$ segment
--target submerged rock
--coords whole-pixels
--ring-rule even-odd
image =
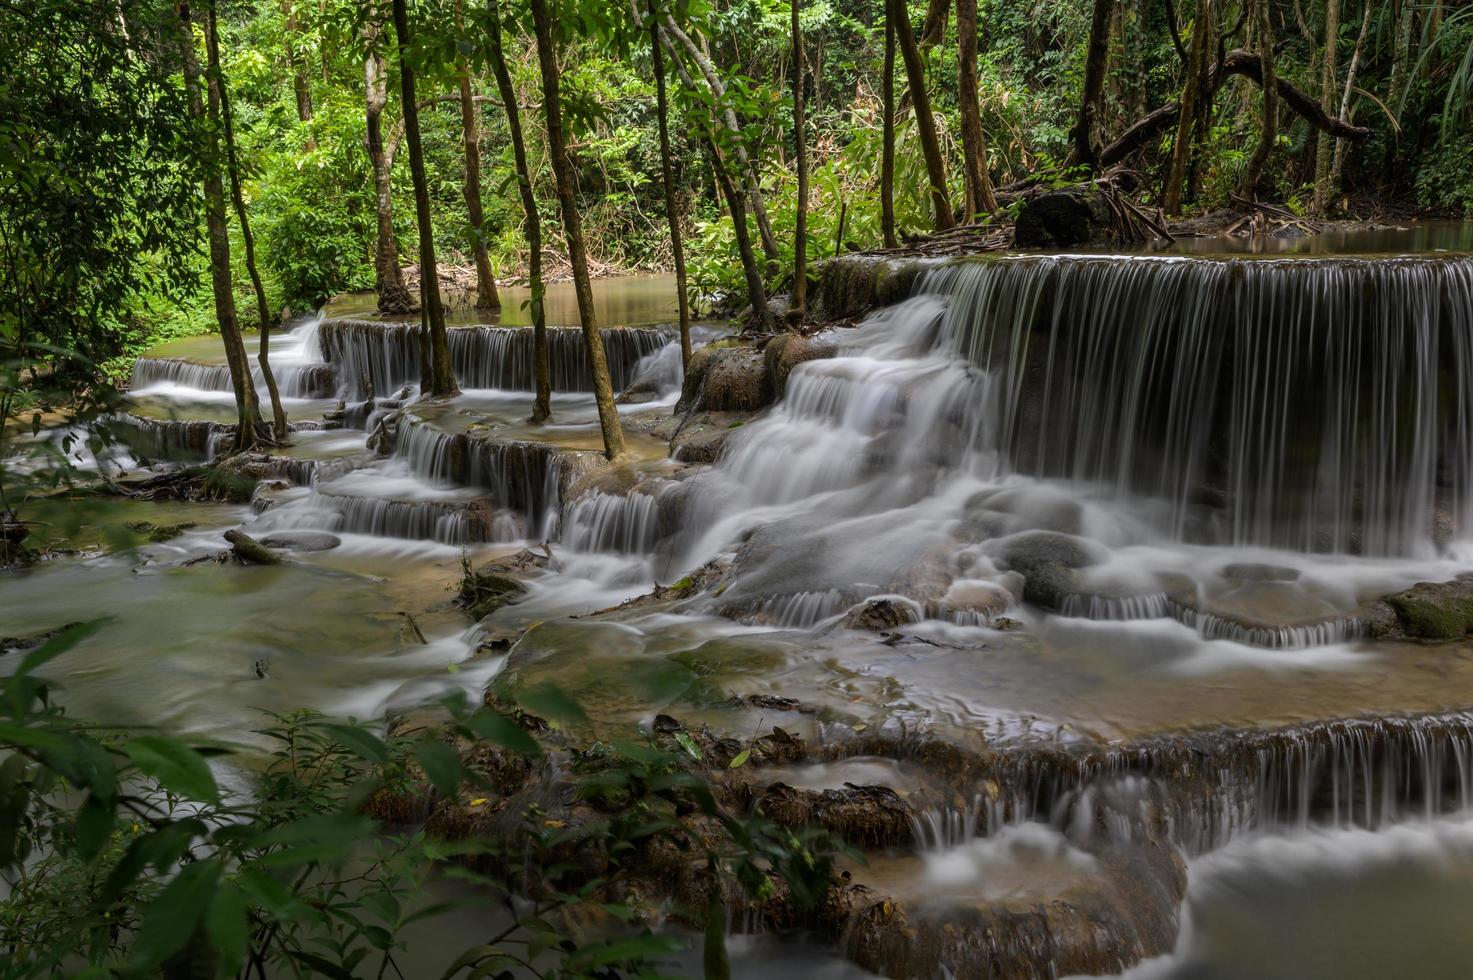
[[[291,551],[314,552],[329,550],[338,547],[342,540],[336,535],[327,532],[295,530],[276,532],[260,539],[260,544],[269,548]]]
[[[1024,580],[1023,597],[1025,601],[1050,609],[1059,609],[1069,597],[1082,592],[1075,570],[1099,564],[1105,555],[1102,548],[1086,540],[1055,532],[1035,531],[1016,535],[1005,543],[999,557],[1008,567],[1022,575]]]
[[[919,621],[920,615],[914,604],[902,597],[879,597],[870,599],[849,611],[839,623],[840,628],[884,632]]]
[[[163,543],[178,537],[186,531],[197,527],[196,522],[188,521],[169,524],[156,524],[146,521],[132,521],[125,526],[130,530],[146,537],[148,541],[155,543]]]

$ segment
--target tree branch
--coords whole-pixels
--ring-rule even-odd
[[[1280,76],[1276,81],[1276,89],[1284,104],[1301,116],[1314,127],[1337,137],[1358,142],[1368,140],[1373,134],[1373,129],[1350,124],[1327,114],[1319,102]],[[1172,102],[1158,108],[1128,128],[1101,152],[1101,166],[1107,167],[1119,162],[1139,150],[1150,140],[1176,121],[1180,104]],[[1260,56],[1255,52],[1239,49],[1226,53],[1222,62],[1213,68],[1208,94],[1215,94],[1230,76],[1242,76],[1262,86],[1262,64]]]

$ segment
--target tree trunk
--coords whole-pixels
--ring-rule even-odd
[[[692,353],[689,304],[687,293],[685,259],[674,181],[671,145],[668,129],[668,105],[663,52],[658,24],[652,20],[650,26],[653,66],[656,83],[657,109],[666,213],[670,233],[678,303],[681,352],[683,368],[688,366]]]
[[[498,0],[488,0],[491,63],[506,113],[509,134],[514,156],[518,187],[524,212],[525,230],[528,246],[528,275],[534,336],[533,350],[535,393],[532,421],[540,424],[551,417],[549,350],[544,305],[544,287],[542,279],[542,244],[540,218],[525,147],[516,92],[507,67],[502,45],[501,16]]]
[[[1098,156],[1094,141],[1094,133],[1099,121],[1108,56],[1109,29],[1114,8],[1114,0],[1094,0],[1080,112],[1073,134],[1072,160],[1093,170],[1098,170]]]
[[[732,181],[713,134],[705,133],[703,139],[713,178],[732,218],[733,231],[744,273],[754,326],[758,329],[766,329],[770,323],[771,317],[767,303],[765,289],[748,228],[746,202]],[[694,94],[698,91],[695,81],[680,60],[668,30],[662,26],[659,31],[661,42],[670,58],[672,66],[685,88]],[[643,22],[644,18],[640,11],[637,0],[631,0],[631,9],[637,22]],[[713,121],[713,127],[721,123]]]
[[[922,34],[919,40],[919,45],[922,50],[929,50],[940,45],[944,41],[950,4],[950,0],[928,0],[926,13],[923,19]]]
[[[252,450],[258,445],[259,405],[238,324],[232,290],[230,247],[225,215],[224,193],[220,175],[219,88],[213,75],[203,81],[197,56],[189,3],[178,3],[176,8],[181,30],[180,39],[184,75],[191,115],[202,133],[203,147],[201,165],[214,303],[237,406],[237,423],[233,452]],[[207,93],[207,106],[199,93],[203,83]]]
[[[1164,210],[1169,214],[1179,214],[1182,208],[1183,190],[1192,151],[1193,137],[1196,127],[1199,95],[1203,93],[1201,81],[1206,60],[1210,26],[1214,13],[1212,0],[1199,0],[1192,30],[1192,42],[1168,173],[1163,199]]]
[[[480,176],[481,163],[477,111],[472,90],[470,69],[462,56],[457,59],[457,76],[459,88],[465,163],[463,190],[471,233],[471,243],[477,279],[476,310],[484,312],[500,311],[501,306],[484,236]],[[458,31],[464,29],[463,0],[457,0],[455,11]]]
[[[794,276],[787,316],[790,327],[796,328],[801,324],[806,311],[807,277],[807,234],[808,178],[804,96],[805,74],[805,61],[800,16],[801,0],[790,0],[792,54],[793,58],[793,116],[797,189],[794,243]]]
[[[296,46],[299,24],[293,0],[282,0],[281,7],[284,19],[286,39],[285,46],[289,66],[291,70],[298,118],[302,123],[309,123],[313,118],[313,105],[304,60]],[[315,150],[317,146],[315,139],[309,134],[306,144],[306,150]]]
[[[1274,35],[1270,13],[1270,0],[1252,0],[1262,67],[1262,91],[1263,113],[1260,137],[1254,152],[1245,168],[1239,190],[1240,195],[1251,202],[1257,199],[1257,186],[1277,139],[1278,127],[1278,93],[1274,57]]]
[[[1374,5],[1373,0],[1365,0],[1362,22],[1350,63],[1347,68],[1342,97],[1337,118],[1348,121],[1351,114],[1351,101],[1358,69],[1364,50]],[[1345,140],[1337,138],[1334,143],[1334,154],[1330,177],[1330,186],[1333,192],[1337,194],[1341,191],[1344,157],[1346,145]]]
[[[605,352],[595,314],[580,219],[573,190],[573,177],[564,134],[560,100],[560,89],[553,28],[545,0],[530,0],[543,87],[544,107],[551,163],[565,231],[583,335],[592,375],[606,457],[613,462],[624,456],[625,448]]]
[[[998,209],[987,166],[986,141],[980,115],[977,63],[978,43],[977,0],[956,0],[956,14],[959,49],[959,93],[966,193],[964,209],[965,221],[973,221],[979,211],[990,214]]]
[[[736,156],[745,177],[751,209],[756,219],[762,240],[764,253],[770,266],[777,262],[778,249],[761,193],[758,174],[741,140],[741,126],[733,110],[728,107],[722,112],[721,117],[729,131],[736,137],[734,144]],[[683,47],[705,79],[715,101],[720,104],[725,98],[725,87],[710,60],[676,23],[668,11],[663,18],[663,31]],[[679,57],[672,51],[672,58]]]
[[[1326,113],[1336,117],[1334,98],[1336,93],[1336,50],[1339,31],[1340,0],[1327,0],[1321,84],[1320,103]],[[1322,215],[1327,211],[1331,196],[1330,176],[1333,150],[1333,141],[1328,133],[1320,132],[1316,146],[1315,169],[1315,180],[1312,198],[1312,209],[1315,214]]]
[[[893,10],[889,0],[884,1],[884,22],[885,34],[882,85],[882,152],[880,186],[881,220],[883,241],[886,248],[897,247],[894,201],[895,106],[894,89],[895,53],[895,34]]]
[[[232,115],[226,81],[221,65],[216,8],[212,2],[208,12],[207,46],[209,70],[219,88],[219,98],[227,167],[232,197],[241,230],[245,263],[253,288],[258,310],[259,326],[259,345],[258,360],[272,409],[274,443],[284,446],[288,437],[287,419],[269,360],[270,328],[274,322],[255,260],[254,240],[243,195],[240,170],[235,145]]]
[[[382,12],[375,2],[369,4],[363,35],[369,50],[365,58],[366,146],[374,179],[376,226],[375,251],[375,288],[380,313],[399,314],[414,312],[416,307],[404,283],[394,228],[391,180],[391,163],[384,146],[382,135],[382,115],[387,104],[387,68],[380,45],[383,33]]]
[[[427,178],[418,123],[414,73],[408,57],[412,41],[408,23],[406,0],[392,0],[395,29],[399,56],[405,137],[408,146],[414,189],[419,242],[422,321],[421,356],[427,354],[422,364],[422,389],[429,397],[447,397],[459,393],[450,363],[444,314],[439,288]]]
[[[906,0],[888,0],[891,7],[896,37],[905,66],[912,103],[915,112],[918,132],[926,164],[934,215],[933,226],[936,231],[943,231],[954,226],[954,218],[948,192],[944,161],[926,87],[924,68],[906,8]]]

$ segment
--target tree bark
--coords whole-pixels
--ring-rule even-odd
[[[457,79],[459,89],[465,164],[463,191],[471,234],[471,244],[477,280],[476,310],[484,312],[500,311],[501,306],[483,232],[484,219],[481,194],[480,173],[481,163],[477,109],[472,89],[470,69],[464,58],[460,56],[457,60]],[[457,0],[455,11],[458,30],[464,30],[463,0]]]
[[[987,166],[986,141],[980,115],[978,73],[977,69],[978,37],[977,0],[956,0],[956,17],[959,48],[959,94],[966,194],[964,208],[965,221],[973,221],[979,211],[990,214],[998,208]]]
[[[1099,121],[1108,56],[1109,31],[1114,8],[1114,0],[1094,0],[1080,111],[1073,134],[1073,147],[1071,153],[1074,162],[1085,165],[1092,171],[1098,170],[1098,155],[1094,141],[1094,133]]]
[[[895,54],[895,34],[893,10],[889,0],[884,1],[884,24],[885,34],[882,85],[882,151],[880,185],[881,219],[883,241],[886,248],[898,247],[894,207],[895,102],[894,93]]]
[[[792,54],[793,58],[793,120],[795,145],[796,191],[796,206],[794,244],[794,276],[787,316],[789,326],[796,329],[803,321],[806,310],[807,280],[807,237],[808,173],[804,100],[805,62],[800,16],[801,0],[790,0]]]
[[[232,290],[230,249],[220,168],[219,88],[213,76],[203,79],[197,56],[189,3],[178,3],[175,8],[180,24],[180,41],[184,75],[190,110],[203,138],[201,166],[214,303],[237,407],[237,422],[233,451],[240,452],[255,448],[259,443],[258,428],[261,423],[258,401],[239,328]],[[207,92],[207,101],[200,96],[202,85]]]
[[[673,263],[676,281],[682,365],[688,367],[692,352],[689,305],[687,293],[685,257],[674,183],[671,143],[668,130],[668,105],[663,52],[658,24],[652,20],[650,26],[651,47],[656,84],[657,110],[666,214],[671,237]]]
[[[596,320],[581,224],[573,189],[573,176],[564,134],[560,97],[560,82],[552,24],[546,0],[530,0],[544,97],[544,107],[550,155],[572,270],[581,326],[591,371],[606,457],[614,462],[626,454],[605,352]]]
[[[944,41],[950,4],[950,0],[928,0],[926,12],[923,19],[922,30],[919,45],[922,50],[929,50],[940,45]]]
[[[1349,64],[1347,68],[1342,97],[1337,115],[1340,120],[1348,120],[1351,115],[1351,101],[1358,69],[1364,50],[1374,5],[1373,0],[1365,0],[1363,16],[1355,47]],[[1334,142],[1334,154],[1330,177],[1330,186],[1333,192],[1340,193],[1346,142],[1338,137]]]
[[[1257,199],[1257,186],[1277,139],[1278,127],[1278,95],[1274,57],[1274,36],[1268,0],[1252,0],[1260,54],[1263,111],[1260,138],[1242,176],[1239,192],[1243,198],[1252,201]]]
[[[924,68],[906,8],[906,0],[888,0],[892,13],[897,41],[905,65],[911,98],[917,121],[917,128],[927,169],[934,215],[933,226],[937,232],[952,228],[955,223],[949,196],[944,162],[927,92]]]
[[[1327,0],[1321,83],[1320,105],[1327,114],[1338,116],[1335,112],[1336,70],[1340,12],[1340,0]],[[1315,180],[1312,198],[1312,211],[1318,215],[1323,215],[1328,207],[1331,195],[1330,177],[1333,141],[1328,133],[1322,131],[1317,140],[1315,162]]]
[[[363,36],[368,49],[365,59],[366,148],[374,179],[376,227],[375,250],[375,288],[380,313],[399,314],[414,312],[416,307],[404,283],[394,228],[390,157],[385,150],[382,135],[382,115],[387,104],[387,67],[380,45],[383,34],[382,13],[376,2],[369,2]]]
[[[507,122],[515,163],[518,187],[524,212],[524,227],[528,245],[528,275],[534,336],[533,350],[535,393],[532,421],[540,424],[551,417],[549,349],[544,304],[545,291],[542,279],[542,242],[540,218],[525,147],[516,94],[507,66],[502,45],[500,0],[488,0],[491,64],[507,115]]]
[[[406,0],[392,0],[395,29],[399,57],[404,121],[414,187],[419,243],[422,322],[422,390],[431,397],[447,397],[459,393],[451,367],[443,307],[440,296],[426,171],[418,123],[414,73],[408,58],[412,41],[408,21]]]
[[[1198,101],[1203,89],[1202,79],[1214,9],[1212,0],[1198,0],[1197,13],[1193,24],[1190,54],[1177,121],[1177,126],[1163,198],[1163,208],[1167,214],[1179,214],[1182,208],[1184,186],[1191,157],[1198,112]]]
[[[308,123],[313,119],[313,105],[303,57],[294,45],[299,28],[299,22],[293,0],[282,0],[281,5],[284,21],[286,40],[285,45],[288,62],[292,75],[294,93],[299,122]],[[315,139],[309,133],[305,147],[308,151],[315,150],[317,146]]]
[[[255,261],[254,240],[243,195],[240,169],[235,144],[233,121],[226,81],[221,64],[218,33],[218,19],[215,4],[211,3],[208,12],[207,46],[209,70],[219,88],[219,99],[228,174],[232,198],[241,230],[245,264],[251,281],[257,305],[259,322],[259,349],[257,358],[272,409],[274,443],[284,446],[288,437],[287,419],[269,360],[269,338],[274,319],[270,312],[266,295]]]

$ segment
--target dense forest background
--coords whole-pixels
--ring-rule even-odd
[[[1119,161],[1139,174],[1141,201],[1188,214],[1242,203],[1247,169],[1253,196],[1296,212],[1361,217],[1418,210],[1463,212],[1472,204],[1473,6],[1441,0],[1197,0],[1003,0],[911,2],[900,44],[887,44],[886,4],[872,0],[811,0],[798,6],[806,63],[807,253],[810,259],[883,243],[881,181],[887,64],[895,108],[894,217],[901,238],[934,227],[925,139],[933,127],[950,200],[958,212],[973,202],[961,91],[976,87],[986,173],[993,188],[1074,181],[1104,167],[1080,157],[1079,126],[1098,149],[1174,102],[1198,103],[1178,162],[1179,125],[1151,126]],[[414,72],[434,243],[441,264],[472,268],[479,243],[496,278],[515,281],[528,275],[527,228],[507,121],[493,69],[491,19],[498,19],[510,82],[517,95],[549,278],[570,273],[557,203],[530,12],[523,4],[425,0],[408,4],[408,45],[397,44],[388,5],[354,0],[270,0],[198,6],[193,31],[218,18],[218,77],[233,117],[233,144],[269,314],[309,309],[342,290],[373,290],[382,222],[401,265],[415,265],[415,212],[400,79],[405,57]],[[7,49],[0,92],[0,241],[4,248],[4,335],[15,338],[22,318],[47,340],[113,369],[158,337],[214,329],[199,178],[218,116],[192,117],[180,63],[176,5],[141,0],[44,2],[0,8]],[[679,42],[663,61],[671,95],[670,174],[698,309],[743,290],[743,271],[721,180],[746,169],[766,215],[747,215],[769,289],[792,277],[796,213],[792,8],[779,0],[695,0],[661,8]],[[601,0],[560,0],[552,9],[575,195],[594,275],[672,267],[651,41],[633,6]],[[1263,106],[1264,67],[1366,139],[1330,139],[1285,98]],[[932,127],[918,127],[905,54],[918,55]],[[239,222],[229,222],[237,293],[251,295]],[[259,319],[259,303],[239,308],[245,327]],[[388,183],[376,194],[375,161]],[[975,43],[975,82],[965,77]]]

